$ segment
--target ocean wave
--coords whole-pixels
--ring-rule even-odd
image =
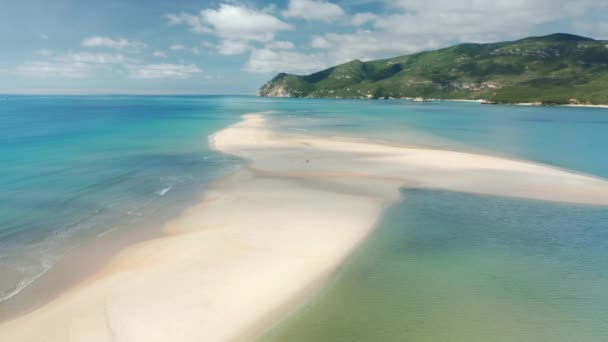
[[[165,188],[164,188],[156,192],[158,195],[163,196],[172,189],[172,186],[170,186]]]
[[[95,210],[95,215],[88,217],[88,221],[81,221],[75,224],[66,226],[58,229],[42,240],[35,243],[20,246],[16,245],[9,249],[3,261],[9,268],[14,270],[19,275],[19,279],[15,279],[15,283],[9,287],[0,292],[0,303],[8,300],[17,295],[49,271],[68,253],[81,244],[74,239],[84,231],[90,230],[94,228],[96,222],[89,221],[102,211],[100,210]]]
[[[98,234],[97,237],[102,237],[106,235],[119,229],[119,227],[113,227],[109,229]]]
[[[0,293],[0,304],[8,300],[17,295],[22,291],[33,283],[51,269],[55,264],[55,262],[48,260],[43,259],[39,264],[42,268],[39,270],[37,270],[28,276],[22,277],[15,285],[13,289],[3,293]],[[31,266],[29,267],[25,267],[15,267],[15,269],[24,273],[31,270]]]

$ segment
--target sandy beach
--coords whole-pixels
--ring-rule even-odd
[[[521,103],[511,103],[513,104],[505,103],[497,103],[495,104],[506,105],[531,106],[537,106],[554,107],[552,106],[561,107],[586,108],[597,108],[608,109],[608,105],[584,104],[542,104],[527,102],[523,102]],[[485,100],[481,99],[477,100],[461,99],[428,99],[434,101],[459,102],[472,103],[478,103],[482,104]]]
[[[382,144],[340,137],[326,138],[273,131],[268,124],[270,113],[245,114],[242,121],[213,135],[209,141],[218,151],[246,159],[247,166],[216,183],[200,203],[184,212],[166,225],[162,236],[132,245],[123,249],[98,271],[37,309],[0,323],[0,341],[213,341],[252,340],[297,305],[331,274],[372,229],[386,207],[399,199],[401,187],[417,187],[514,197],[608,206],[608,181],[593,177],[529,162],[461,152]]]

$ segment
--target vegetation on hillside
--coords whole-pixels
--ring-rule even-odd
[[[261,96],[318,97],[347,98],[392,98],[415,97],[449,99],[483,99],[500,103],[538,102],[545,104],[583,103],[588,104],[608,104],[608,42],[567,34],[553,34],[548,36],[527,38],[518,41],[487,44],[462,44],[434,51],[429,51],[387,59],[364,62],[356,60],[305,76],[281,73],[263,86],[257,94]]]

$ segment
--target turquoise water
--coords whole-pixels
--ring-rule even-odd
[[[284,101],[293,104],[289,108],[289,114],[278,116],[277,125],[296,131],[309,130],[316,134],[357,136],[383,141],[479,152],[530,160],[601,176],[608,177],[608,161],[603,150],[608,144],[608,110],[591,108],[504,106],[481,105],[474,103],[444,102],[419,103],[404,101],[318,100],[302,99]]]
[[[70,249],[82,242],[115,229],[126,229],[144,225],[158,225],[168,214],[186,206],[200,196],[208,182],[237,164],[237,160],[209,151],[206,137],[218,129],[238,120],[241,110],[228,108],[225,103],[233,101],[238,108],[238,101],[215,97],[46,97],[10,97],[0,103],[0,274],[0,301],[14,295],[50,268]]]
[[[455,193],[412,189],[404,191],[404,202],[389,210],[375,232],[349,260],[320,294],[270,332],[263,341],[508,341],[607,341],[608,334],[608,210],[604,208],[579,206]]]
[[[157,225],[198,200],[210,182],[243,162],[210,151],[206,137],[249,112],[272,111],[272,125],[289,132],[358,137],[391,143],[420,145],[497,154],[534,161],[608,178],[608,161],[604,151],[608,143],[608,111],[603,109],[496,106],[448,102],[434,102],[279,99],[231,96],[186,97],[120,96],[45,97],[26,96],[6,98],[0,102],[0,249],[0,301],[14,295],[51,268],[69,249],[113,230]],[[390,209],[378,228],[321,293],[265,336],[271,340],[513,341],[608,341],[608,279],[608,209],[602,208],[442,192],[405,189],[403,202]]]
[[[524,200],[446,192],[405,189],[401,203],[391,207],[372,235],[338,272],[323,291],[261,338],[266,341],[608,341],[608,208]],[[352,102],[328,107],[321,109],[300,109],[298,116],[293,112],[275,118],[274,123],[279,128],[333,135],[357,136],[394,143],[422,145],[495,154],[534,161],[608,178],[608,160],[604,150],[608,143],[608,110],[543,107],[485,106],[467,103],[438,102],[421,104],[406,102]]]

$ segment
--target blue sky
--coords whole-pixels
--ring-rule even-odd
[[[490,42],[558,32],[576,33],[598,39],[608,39],[608,0],[437,0],[349,1],[301,0],[267,1],[106,0],[102,1],[80,0],[0,0],[0,93],[193,93],[212,94],[252,94],[264,82],[278,72],[307,73],[354,59],[364,60],[388,57],[447,46],[462,42]]]

